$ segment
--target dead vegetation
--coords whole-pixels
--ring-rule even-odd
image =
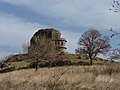
[[[0,75],[0,89],[3,90],[120,90],[120,64],[112,64],[110,65],[102,65],[84,66],[72,66],[62,67],[46,68],[37,69],[39,70],[36,73],[34,69],[30,69],[15,71],[7,73],[1,74]]]

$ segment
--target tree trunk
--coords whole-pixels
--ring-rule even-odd
[[[52,66],[52,64],[50,60],[49,61],[49,68],[53,67]]]
[[[90,61],[90,65],[94,64],[93,63],[92,59],[93,59],[91,55],[89,55]]]
[[[35,69],[37,72],[38,68],[38,62],[36,62]]]
[[[93,63],[92,59],[90,59],[90,65],[94,64]]]

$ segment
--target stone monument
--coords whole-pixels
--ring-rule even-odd
[[[65,52],[66,48],[67,50],[66,46],[66,42],[67,42],[65,38],[61,38],[61,32],[58,30],[52,28],[49,28],[45,29],[41,29],[36,32],[30,40],[30,45],[28,51],[29,52],[30,47],[34,45],[39,41],[41,40],[37,40],[41,37],[45,37],[53,41],[55,45],[57,50],[60,52]]]

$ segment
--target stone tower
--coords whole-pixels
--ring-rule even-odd
[[[67,49],[65,45],[66,45],[66,41],[67,42],[65,38],[61,38],[61,34],[60,31],[52,28],[53,29],[41,29],[36,32],[30,40],[30,46],[32,46],[36,44],[39,38],[39,37],[43,37],[44,36],[49,39],[53,41],[54,42],[56,46],[58,51],[61,52],[65,52],[65,49]],[[28,51],[29,51],[29,50],[28,49]]]

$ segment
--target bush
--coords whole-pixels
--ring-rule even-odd
[[[10,72],[16,70],[15,67],[7,67],[2,69],[1,68],[0,73],[5,73]]]
[[[52,65],[54,66],[58,66],[71,65],[72,64],[71,61],[67,60],[62,61],[64,60],[57,60],[53,62]]]
[[[67,60],[63,61],[64,60],[56,60],[52,62],[47,61],[45,62],[40,62],[38,65],[38,67],[53,67],[58,66],[71,65],[72,64],[71,61]],[[29,66],[29,68],[35,68],[36,66],[36,62],[31,62]]]
[[[36,62],[31,62],[29,66],[29,68],[35,68],[36,66]]]
[[[87,62],[80,61],[76,63],[79,65],[90,65],[90,63],[88,62]]]
[[[8,66],[6,64],[1,62],[0,65],[1,70],[2,69]]]

